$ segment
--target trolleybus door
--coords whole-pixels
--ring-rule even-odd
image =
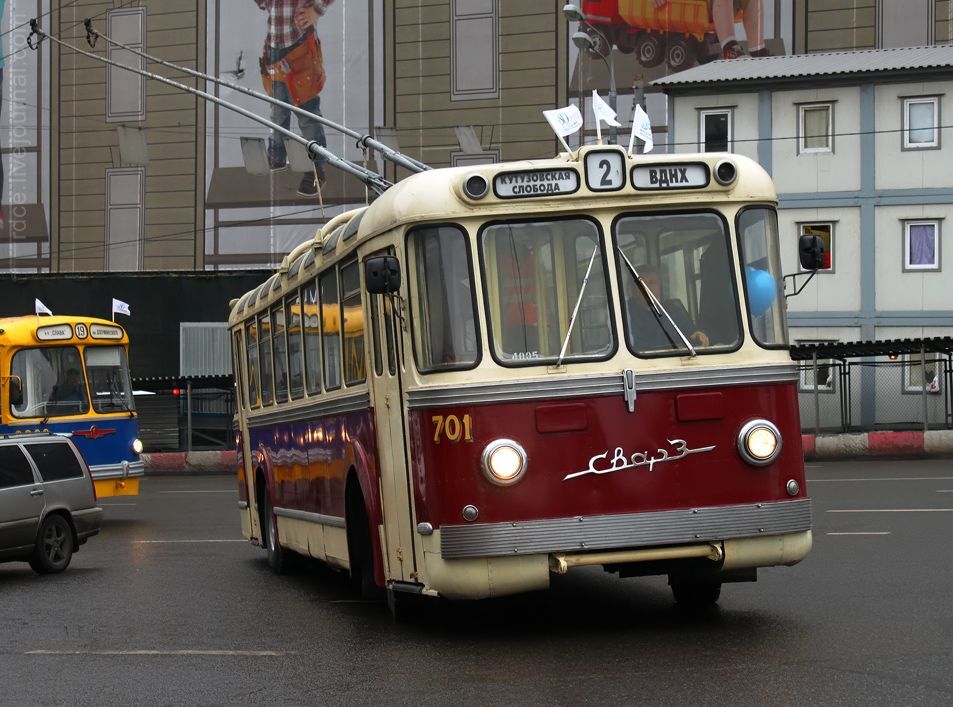
[[[369,319],[372,323],[371,379],[372,403],[377,440],[377,464],[380,477],[383,526],[382,551],[386,579],[414,581],[416,576],[412,502],[405,441],[402,378],[404,363],[400,320],[398,316],[398,297],[390,295],[368,294]],[[394,247],[372,253],[370,257],[395,254]]]

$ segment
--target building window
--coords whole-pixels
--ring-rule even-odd
[[[145,119],[146,105],[146,78],[118,66],[108,65],[107,70],[107,87],[106,118],[107,122],[141,121]],[[146,7],[108,10],[106,22],[108,34],[115,41],[142,52],[146,51],[145,43],[146,27]],[[143,58],[126,49],[116,47],[108,42],[106,51],[108,60],[143,70]]]
[[[699,128],[699,150],[705,152],[730,152],[732,148],[732,111],[728,109],[718,110],[701,110]]]
[[[904,149],[939,149],[939,102],[938,97],[903,98],[903,122],[902,137]]]
[[[920,394],[924,392],[937,394],[941,391],[941,382],[942,360],[926,356],[922,362],[919,354],[909,354],[904,357],[904,392]]]
[[[940,252],[939,221],[910,221],[904,223],[904,271],[940,271]]]
[[[137,271],[142,269],[142,243],[144,227],[144,169],[140,168],[106,169],[106,234],[105,271]]]
[[[816,362],[816,371],[814,360],[804,360],[799,363],[800,370],[799,391],[805,393],[814,393],[815,389],[819,393],[833,393],[835,389],[836,374],[838,365],[833,359],[822,359],[818,358]],[[812,344],[826,344],[835,343],[837,340],[798,340],[795,345]]]
[[[799,106],[798,153],[820,153],[833,151],[833,104],[827,103],[823,104],[808,104]]]
[[[491,99],[499,97],[499,11],[498,0],[451,0],[451,62],[451,96],[453,100]]]
[[[825,245],[825,261],[823,267],[818,270],[818,272],[824,272],[833,273],[833,242],[834,222],[825,222],[823,223],[805,223],[799,224],[799,236],[810,235],[817,236],[821,238]],[[798,268],[803,272],[803,268]]]

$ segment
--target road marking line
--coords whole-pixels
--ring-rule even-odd
[[[871,481],[925,481],[948,480],[953,480],[953,477],[947,476],[941,477],[895,477],[873,478],[848,478],[838,479],[832,478],[808,479],[808,483],[831,482],[848,482]]]
[[[912,509],[839,509],[825,511],[828,513],[884,513],[923,512],[953,512],[953,508],[916,508]]]
[[[243,539],[184,539],[182,540],[140,540],[132,541],[133,544],[168,544],[191,543],[233,543],[248,542]]]
[[[236,489],[232,490],[183,490],[161,491],[157,493],[164,494],[190,494],[213,493],[220,493],[237,494],[239,490]]]
[[[107,507],[130,506],[136,506],[136,503],[108,503],[110,504],[103,503],[98,504],[102,507]]]
[[[953,490],[936,490],[937,493],[953,493]]]
[[[82,655],[105,656],[182,656],[186,657],[197,656],[224,656],[247,657],[278,657],[295,655],[297,651],[260,651],[238,650],[205,650],[195,649],[193,650],[37,650],[25,651],[22,655],[53,656],[77,656]]]
[[[867,535],[888,535],[892,533],[886,532],[881,531],[879,532],[829,532],[825,534],[832,536],[847,536],[858,535],[862,536]]]

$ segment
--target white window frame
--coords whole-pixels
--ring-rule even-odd
[[[798,104],[798,154],[810,154],[833,153],[834,149],[833,123],[834,105],[832,102],[813,102],[815,103]],[[805,118],[806,111],[820,109],[825,107],[828,112],[827,130],[826,134],[827,140],[827,146],[823,147],[806,147],[806,141]]]
[[[835,233],[836,231],[836,221],[810,221],[806,222],[798,222],[798,239],[805,234],[806,227],[827,226],[830,228],[830,247],[829,251],[831,266],[828,268],[817,269],[817,274],[834,274],[836,265],[835,255],[836,241]],[[800,261],[798,265],[799,272],[811,272],[801,267]]]
[[[828,383],[823,385],[818,384],[816,389],[818,394],[830,394],[835,392],[836,388],[837,373],[836,369],[837,363],[834,359],[824,358],[817,360],[818,369],[823,368],[831,373]],[[815,390],[813,376],[813,359],[808,359],[801,362],[798,387],[799,392],[813,394]],[[808,340],[798,340],[795,344],[821,344],[836,343],[837,339],[812,339]]]
[[[120,122],[143,121],[146,117],[147,90],[145,77],[139,77],[140,105],[142,110],[133,112],[119,112],[111,110],[112,100],[112,70],[121,71],[126,70],[107,66],[106,71],[106,99],[105,104],[106,122]],[[146,52],[147,15],[145,6],[107,10],[106,26],[111,36],[115,36],[112,30],[111,22],[114,18],[126,15],[140,15],[141,36],[139,42],[123,41],[126,45],[141,52]],[[107,43],[106,54],[108,59],[122,63],[131,63],[140,70],[145,68],[142,58],[132,54],[127,50],[116,47],[111,43]]]
[[[923,96],[921,97],[903,97],[902,102],[902,150],[940,149],[940,109],[939,96]],[[910,142],[910,107],[916,104],[933,104],[933,140],[929,142],[917,143]]]
[[[138,209],[138,229],[136,247],[136,254],[137,266],[135,270],[140,272],[143,268],[145,191],[145,168],[138,168],[110,168],[106,170],[105,179],[106,196],[105,201],[106,207],[104,241],[104,271],[112,272],[110,261],[111,246],[110,233],[111,214],[114,209]],[[137,175],[139,179],[138,203],[111,204],[111,198],[110,181],[112,176],[123,176],[125,175]],[[132,241],[128,241],[131,247]]]
[[[451,63],[450,69],[451,89],[451,100],[482,100],[499,98],[501,81],[500,74],[500,0],[489,0],[491,10],[483,12],[463,9],[462,4],[467,0],[450,0],[450,13],[451,39],[450,43]],[[489,20],[492,24],[492,35],[493,47],[487,47],[482,56],[493,62],[492,70],[493,84],[490,88],[468,88],[459,86],[457,80],[457,66],[462,57],[458,57],[458,35],[464,31],[460,27],[463,23],[476,20]]]
[[[723,115],[727,115],[727,152],[734,152],[733,137],[733,108],[728,107],[726,108],[707,108],[699,110],[698,135],[698,140],[699,152],[708,152],[705,140],[705,121],[708,116]]]
[[[935,219],[923,219],[903,221],[903,272],[939,272],[941,268],[941,240],[940,221]],[[935,245],[935,263],[929,265],[911,264],[911,251],[910,230],[911,226],[932,226]]]
[[[904,354],[903,359],[903,393],[922,395],[925,389],[928,394],[938,394],[942,392],[943,384],[943,360],[935,354],[927,353],[923,358],[926,365],[934,364],[936,373],[933,381],[928,383],[925,379],[922,385],[913,385],[910,380],[910,373],[916,367],[921,367],[920,353]]]

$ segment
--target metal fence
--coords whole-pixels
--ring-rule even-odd
[[[136,396],[136,403],[139,415],[140,436],[147,452],[163,451],[213,449],[229,449],[234,447],[234,438],[232,428],[235,411],[234,389],[203,388],[197,389],[187,388],[175,391],[163,391],[155,394]]]
[[[799,404],[803,431],[817,433],[872,431],[877,429],[910,430],[953,429],[953,356],[933,353],[920,353],[855,361],[845,360],[817,359],[799,362]]]

